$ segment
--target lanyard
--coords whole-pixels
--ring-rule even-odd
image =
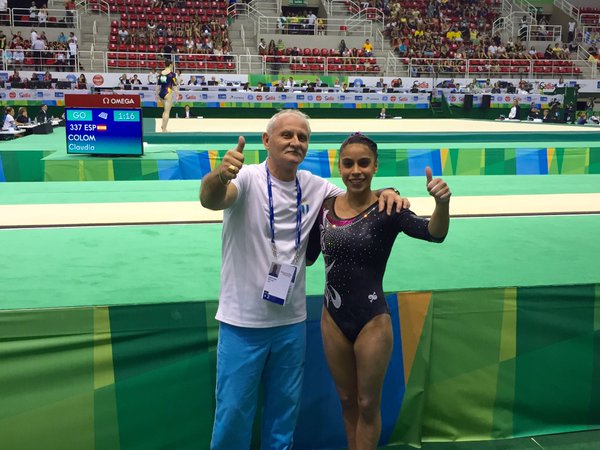
[[[296,264],[299,256],[301,233],[302,210],[301,209],[302,193],[298,177],[295,177],[296,195],[296,232],[295,247],[296,253],[292,264]],[[275,221],[273,201],[271,177],[267,162],[265,162],[267,181],[267,188],[269,204],[269,217],[271,236],[271,240],[272,250],[274,258],[277,258],[277,250],[275,240]]]

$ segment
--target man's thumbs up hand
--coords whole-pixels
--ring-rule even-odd
[[[223,184],[228,184],[232,179],[236,178],[243,165],[244,159],[243,151],[245,146],[245,137],[240,136],[236,147],[227,151],[223,158],[221,163],[217,169],[219,178]]]

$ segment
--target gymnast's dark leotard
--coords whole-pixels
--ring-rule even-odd
[[[405,209],[388,217],[386,212],[378,212],[378,203],[374,203],[362,213],[352,219],[339,219],[334,212],[335,197],[325,201],[311,234],[307,251],[307,260],[315,261],[321,250],[324,256],[326,276],[326,286],[324,298],[324,304],[332,318],[344,334],[351,342],[355,341],[362,328],[375,316],[389,312],[382,285],[386,264],[396,237],[401,232],[415,238],[440,243],[444,240],[434,238],[428,231],[429,220],[416,216],[412,211]]]
[[[160,85],[159,96],[163,101],[167,94],[173,90],[173,87],[176,83],[176,75],[173,71],[165,75],[161,74],[158,78],[158,84]]]

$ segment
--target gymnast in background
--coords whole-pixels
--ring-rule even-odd
[[[165,68],[160,73],[158,77],[157,91],[157,95],[162,102],[163,106],[162,121],[161,128],[162,132],[166,132],[171,109],[177,98],[179,85],[174,70],[174,66],[172,61],[168,59],[165,59]]]

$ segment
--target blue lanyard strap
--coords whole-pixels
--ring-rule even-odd
[[[293,263],[296,264],[299,254],[302,224],[302,208],[301,210],[302,194],[301,187],[297,176],[295,177],[296,195],[296,233],[295,246],[296,254]],[[271,178],[267,163],[265,162],[267,181],[267,188],[269,204],[269,220],[270,224],[271,240],[273,255],[276,259],[277,255],[277,252],[275,240],[275,222],[274,209]]]

